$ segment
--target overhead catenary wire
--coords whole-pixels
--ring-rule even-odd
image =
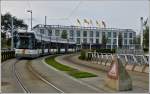
[[[79,1],[79,2],[75,8],[71,11],[67,18],[70,18],[78,9],[80,5],[81,7],[81,3],[84,1]]]
[[[72,23],[72,22],[70,18],[78,9],[83,1],[79,1],[79,2],[71,11],[66,17],[63,17],[59,18],[61,17],[57,18],[51,18],[47,17],[47,19],[52,20],[67,20],[71,25]],[[31,9],[31,7],[30,0],[27,0],[27,4],[29,9]]]

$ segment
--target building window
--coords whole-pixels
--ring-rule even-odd
[[[87,39],[83,39],[83,43],[87,43]]]
[[[74,31],[72,30],[70,30],[70,37],[73,37],[74,33]]]
[[[127,45],[127,39],[124,39],[124,45]]]
[[[114,45],[118,42],[117,41],[116,39],[113,39],[113,43]]]
[[[111,47],[116,48],[117,48],[117,45],[114,45]]]
[[[102,36],[105,36],[105,32],[102,32]]]
[[[55,36],[59,36],[60,33],[59,30],[55,30]]]
[[[111,48],[111,45],[107,45],[107,48]]]
[[[99,37],[99,31],[96,31],[96,37]]]
[[[92,45],[93,43],[93,39],[91,37],[90,42]]]
[[[90,37],[93,37],[93,31],[90,31]]]
[[[74,38],[69,38],[69,40],[74,40]]]
[[[129,38],[132,38],[133,37],[131,32],[130,34],[129,32]]]
[[[111,38],[111,32],[108,32],[107,34],[108,38]]]
[[[80,31],[77,31],[77,37],[80,37]]]
[[[115,32],[113,32],[113,37],[116,38],[117,37],[117,33]]]
[[[96,44],[99,44],[99,39],[96,39]]]
[[[80,44],[80,38],[77,38],[77,44]]]
[[[111,39],[108,39],[107,42],[107,44],[111,44]]]
[[[124,38],[127,38],[127,33],[124,33]]]
[[[83,33],[83,37],[87,37],[87,31],[84,31]]]
[[[49,30],[48,32],[48,36],[52,36],[52,30]]]
[[[129,44],[133,44],[133,42],[131,38],[129,41]]]

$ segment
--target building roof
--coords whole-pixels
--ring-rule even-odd
[[[71,25],[71,26],[57,25],[46,25],[46,29],[47,28],[54,28],[67,29],[74,29],[72,30],[77,29],[79,29],[84,30],[82,29],[87,30],[96,30],[109,31],[109,30],[112,31],[125,31],[136,32],[134,30],[130,29],[125,29],[111,28],[106,28],[92,27],[87,27],[79,26],[75,26]],[[41,27],[41,28],[45,27],[45,25],[41,24],[39,24],[34,27],[33,28]]]

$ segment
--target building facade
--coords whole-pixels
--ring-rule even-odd
[[[121,36],[122,42],[121,42],[123,46],[124,47],[128,47],[133,45],[133,42],[136,35],[136,32],[131,29],[122,29],[110,28],[106,28],[90,27],[86,27],[74,26],[70,26],[54,25],[45,25],[47,26],[42,25],[38,25],[34,27],[34,29],[37,28],[41,28],[45,27],[45,29],[48,29],[50,33],[51,31],[51,36],[58,38],[61,38],[63,32],[67,32],[67,39],[71,41],[75,41],[77,46],[80,47],[82,47],[82,44],[93,45],[102,45],[102,37],[104,37],[105,36],[107,40],[106,47],[107,48],[117,48],[119,44],[118,42],[119,38],[119,33]]]

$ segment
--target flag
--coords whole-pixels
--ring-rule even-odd
[[[90,20],[90,24],[93,25],[93,23],[91,19]]]
[[[81,25],[81,23],[79,19],[77,19],[77,23]]]
[[[86,19],[85,20],[84,18],[84,23],[90,24],[89,23]]]
[[[96,20],[96,24],[99,28],[100,27],[100,23]]]
[[[105,29],[106,27],[106,25],[104,21],[102,21],[102,23],[104,27]]]
[[[99,25],[98,21],[96,19],[96,24]]]

